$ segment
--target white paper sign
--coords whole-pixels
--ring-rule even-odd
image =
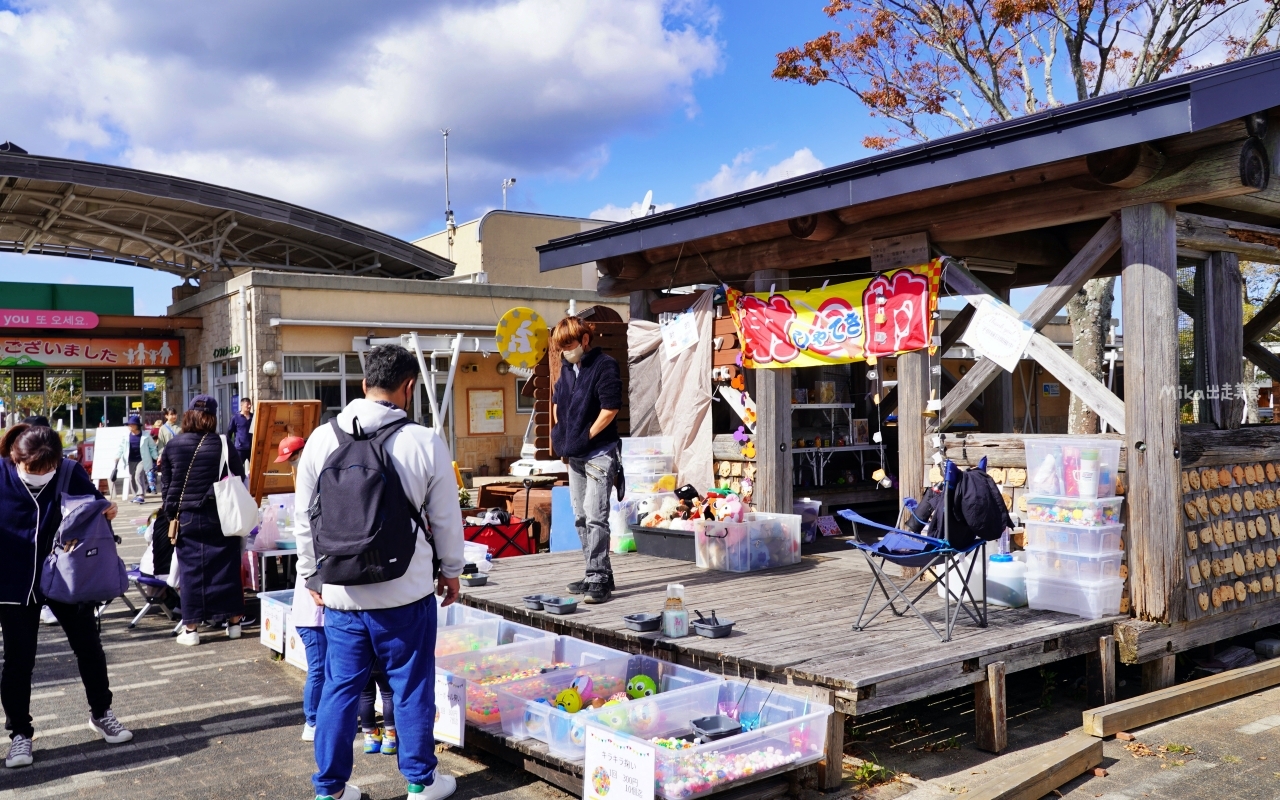
[[[681,352],[697,344],[698,338],[698,331],[695,316],[692,312],[685,312],[674,315],[668,320],[661,324],[660,329],[665,351],[668,359],[673,359]]]
[[[436,741],[460,747],[464,746],[466,681],[460,677],[437,671],[435,683],[435,706],[434,737]]]
[[[974,315],[962,338],[963,342],[972,347],[980,354],[990,359],[1011,373],[1016,370],[1020,359],[1035,331],[1031,324],[1012,315],[994,302],[986,300],[978,304]]]
[[[653,746],[589,725],[586,732],[583,800],[653,800],[655,795],[655,750]]]

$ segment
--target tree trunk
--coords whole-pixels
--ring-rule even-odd
[[[1097,379],[1105,383],[1107,365],[1104,356],[1104,350],[1110,326],[1114,296],[1114,278],[1096,278],[1089,281],[1067,304],[1067,313],[1072,333],[1074,359]],[[1070,434],[1091,434],[1099,432],[1099,419],[1097,414],[1073,394],[1070,400],[1068,430]]]
[[[1258,403],[1257,368],[1252,362],[1245,360],[1243,366],[1243,379],[1246,418],[1244,422],[1255,424],[1260,422]]]

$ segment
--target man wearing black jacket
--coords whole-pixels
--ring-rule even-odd
[[[555,453],[568,461],[570,490],[576,525],[586,561],[585,579],[568,584],[570,593],[585,595],[584,602],[590,604],[608,602],[615,587],[609,556],[609,523],[610,495],[619,474],[620,440],[615,419],[621,407],[622,386],[617,362],[598,347],[591,347],[592,325],[576,317],[567,317],[557,324],[552,337],[564,360],[553,394],[552,419],[553,423],[552,438]]]

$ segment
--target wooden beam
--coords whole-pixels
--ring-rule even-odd
[[[1122,214],[1124,271],[1122,275],[1125,328],[1125,424],[1129,485],[1137,489],[1128,494],[1130,594],[1135,617],[1156,621],[1176,621],[1182,614],[1181,603],[1175,602],[1181,591],[1185,568],[1182,562],[1180,471],[1180,432],[1178,401],[1178,361],[1176,321],[1177,254],[1174,212],[1169,207],[1155,203],[1123,209]]]
[[[1280,229],[1230,221],[1191,213],[1179,212],[1177,219],[1179,246],[1209,252],[1232,252],[1248,260],[1265,263],[1280,264]]]
[[[1142,664],[1142,692],[1148,693],[1171,687],[1176,683],[1176,655],[1169,654]]]
[[[1058,434],[1003,434],[967,433],[963,434],[949,434],[944,437],[944,457],[955,462],[962,467],[976,466],[982,458],[987,458],[989,466],[1006,468],[1013,467],[1026,468],[1025,441],[1051,437]],[[1123,438],[1118,433],[1092,434],[1088,439],[1112,441]],[[1126,454],[1122,447],[1119,469],[1125,471]]]
[[[1176,163],[1171,159],[1159,177],[1135,188],[1121,189],[1082,185],[1078,178],[1056,181],[933,206],[917,205],[901,213],[849,223],[847,217],[858,217],[859,206],[846,208],[846,228],[830,241],[814,242],[785,237],[700,254],[697,258],[682,257],[654,264],[640,280],[601,282],[598,292],[612,297],[639,288],[664,288],[695,283],[740,280],[761,269],[791,270],[870,256],[870,240],[921,231],[928,232],[931,241],[969,240],[1103,218],[1126,207],[1147,203],[1173,202],[1187,204],[1254,192],[1253,188],[1240,184],[1239,161],[1243,139],[1207,147]],[[927,202],[928,193],[922,193],[919,202]]]
[[[1205,272],[1202,297],[1205,357],[1208,405],[1211,420],[1219,429],[1234,429],[1240,426],[1245,402],[1236,388],[1243,385],[1243,284],[1236,254],[1229,252],[1216,252],[1201,267]],[[1222,387],[1228,387],[1232,390],[1223,398]]]
[[[1273,659],[1171,687],[1083,712],[1084,732],[1090,736],[1105,737],[1170,718],[1280,684],[1280,660]]]
[[[1053,319],[1057,313],[1084,285],[1120,248],[1120,222],[1114,218],[1109,218],[1067,265],[1019,316],[1038,330]],[[943,399],[943,407],[939,417],[939,428],[944,431],[1000,371],[1000,367],[987,359],[982,359],[963,377],[957,387]],[[950,280],[952,270],[949,266],[947,273],[948,284],[956,287]],[[957,277],[963,279],[966,273],[957,272]]]
[[[1103,757],[1103,745],[1102,740],[1076,733],[1055,741],[1029,760],[1007,769],[994,770],[995,776],[969,789],[962,795],[967,800],[1039,800],[1061,786],[1100,764]]]
[[[1105,705],[1116,701],[1116,638],[1112,635],[1099,637],[1099,647],[1097,652],[1086,656],[1086,681],[1088,702],[1095,705]]]
[[[1007,745],[1005,667],[1003,660],[986,665],[987,678],[974,685],[975,731],[975,743],[978,748],[987,752],[998,753],[1003,751]]]
[[[1119,432],[1125,430],[1124,405],[1116,396],[1069,356],[1056,344],[1039,332],[1032,335],[1025,352],[1048,370]],[[1019,316],[962,266],[953,262],[947,267],[946,278],[951,287],[964,295],[973,306],[982,301],[998,303],[1010,316]],[[960,403],[965,403],[968,390],[961,391],[964,383],[984,365],[990,365],[988,382],[1001,367],[984,358],[976,364],[944,401],[940,424],[948,424],[948,417]],[[1024,314],[1041,313],[1034,309],[1037,304],[1033,303]],[[949,407],[947,401],[956,398],[957,406]],[[970,386],[985,382],[980,378]]]
[[[792,368],[754,370],[757,422],[755,434],[757,474],[753,496],[754,504],[759,511],[777,513],[792,513],[793,458],[790,450],[793,442],[791,405],[792,393]],[[755,291],[768,292],[771,286],[786,289],[788,278],[786,273],[764,269],[753,276]]]
[[[1280,381],[1280,358],[1256,342],[1247,342],[1243,349],[1244,356],[1264,371],[1275,381]]]
[[[926,482],[928,467],[925,456],[926,438],[929,432],[924,415],[930,395],[929,357],[926,351],[914,351],[897,356],[898,390],[899,400],[897,418],[899,461],[899,501],[909,498],[921,499]]]
[[[1280,603],[1270,602],[1246,606],[1219,614],[1169,625],[1135,620],[1126,620],[1115,625],[1118,654],[1124,664],[1137,664],[1239,636],[1253,634],[1272,625],[1280,624]]]
[[[1266,304],[1244,325],[1243,336],[1246,343],[1259,341],[1269,333],[1280,321],[1280,296],[1277,296]]]

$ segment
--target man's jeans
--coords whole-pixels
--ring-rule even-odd
[[[432,595],[400,608],[360,611],[326,609],[324,630],[327,641],[324,684],[317,716],[315,754],[318,770],[312,778],[317,795],[337,795],[349,781],[353,767],[352,741],[356,730],[357,705],[376,659],[381,662],[394,692],[395,715],[400,718],[398,768],[409,782],[432,785],[437,762],[433,735],[435,678],[436,602]]]
[[[612,575],[609,553],[609,521],[610,501],[614,480],[619,468],[619,452],[616,447],[606,453],[587,459],[568,458],[569,472],[569,486],[577,531],[582,544],[586,563],[586,580],[591,583],[606,583]]]

